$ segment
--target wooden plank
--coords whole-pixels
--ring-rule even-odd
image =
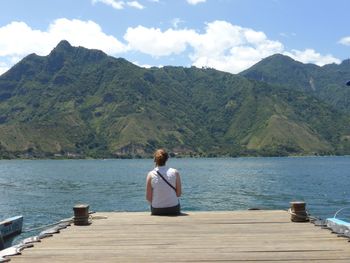
[[[23,251],[22,255],[11,257],[12,262],[143,262],[307,262],[350,262],[350,245],[346,239],[340,238],[326,230],[316,227],[309,223],[291,223],[289,214],[285,211],[219,211],[215,212],[189,212],[187,216],[169,217],[156,217],[143,212],[121,213],[99,213],[94,216],[100,218],[106,215],[107,219],[94,219],[91,226],[72,226],[51,238],[44,239],[41,243],[36,243],[34,247]]]

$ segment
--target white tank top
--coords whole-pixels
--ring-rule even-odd
[[[179,202],[175,192],[157,173],[158,170],[166,180],[172,185],[176,188],[176,170],[172,168],[169,168],[165,166],[160,166],[151,171],[151,184],[153,189],[152,202],[152,207],[157,208],[163,208],[176,206]]]

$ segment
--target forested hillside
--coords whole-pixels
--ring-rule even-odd
[[[320,68],[314,65],[305,65],[279,55],[271,57],[238,76],[211,69],[186,68],[182,67],[141,68],[121,58],[113,58],[100,51],[71,46],[67,41],[63,41],[47,56],[29,55],[0,77],[0,153],[2,158],[35,157],[72,157],[76,158],[141,157],[149,156],[157,147],[165,147],[175,155],[214,156],[262,155],[350,154],[350,141],[349,92],[342,86],[349,75],[349,62],[345,61],[340,66],[330,65]],[[278,73],[282,63],[286,67]],[[268,59],[279,62],[266,63]]]
[[[350,86],[346,86],[346,84],[350,79],[350,59],[343,61],[340,65],[334,64],[329,64],[322,67],[311,64],[305,64],[296,61],[284,55],[277,54],[263,60],[240,74],[250,79],[253,79],[283,86],[291,89],[304,91],[309,95],[314,96],[342,111],[349,113],[350,111]]]

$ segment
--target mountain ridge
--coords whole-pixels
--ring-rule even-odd
[[[350,154],[350,139],[349,115],[332,104],[300,88],[295,89],[290,85],[281,84],[278,78],[270,83],[239,74],[232,74],[210,69],[171,67],[145,69],[135,65],[124,59],[111,57],[101,51],[72,46],[66,41],[62,41],[46,56],[29,55],[0,77],[0,157],[5,158],[47,158],[74,157],[78,158],[141,157],[149,157],[156,148],[164,147],[177,156],[241,156],[260,155],[264,156],[332,154]],[[347,70],[346,62],[342,66]]]
[[[286,56],[280,54],[271,56],[262,60],[250,68],[240,73],[240,75],[247,77],[247,78],[287,87],[291,89],[300,90],[306,92],[310,95],[318,98],[339,110],[349,113],[350,111],[350,88],[345,85],[350,79],[350,59],[345,60],[340,64],[328,64],[321,67],[313,64],[304,64],[294,60]]]

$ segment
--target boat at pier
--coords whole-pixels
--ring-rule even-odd
[[[10,239],[16,235],[20,234],[22,232],[23,220],[23,216],[16,216],[4,220],[0,222],[0,250],[4,248]]]

